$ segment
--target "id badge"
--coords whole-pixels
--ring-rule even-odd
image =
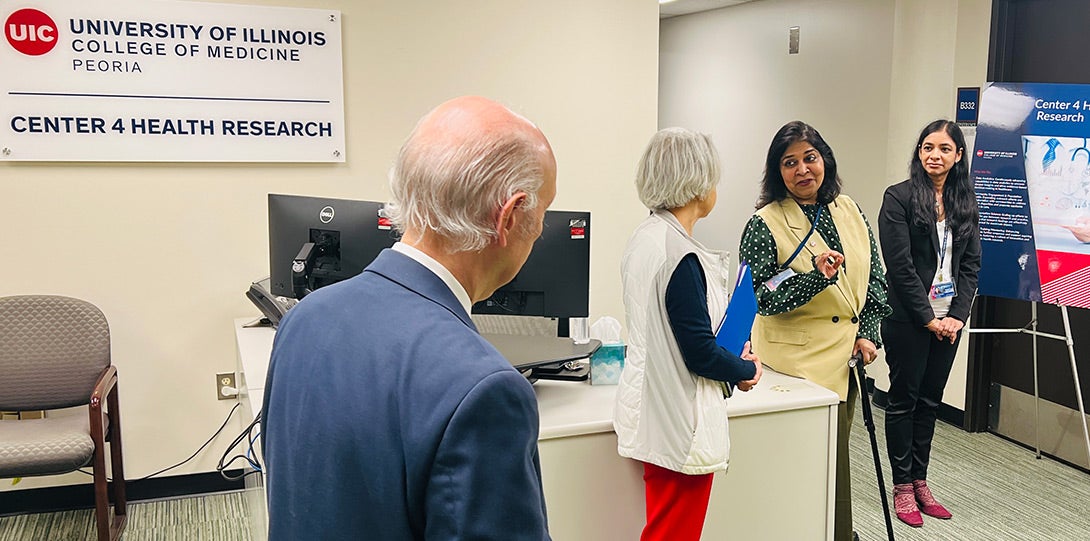
[[[773,277],[764,284],[769,291],[775,291],[781,283],[796,274],[791,268],[787,268]]]
[[[954,297],[955,295],[955,289],[953,281],[943,281],[932,285],[930,291],[929,295],[931,299],[940,299]]]

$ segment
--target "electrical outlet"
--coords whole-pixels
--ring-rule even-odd
[[[233,373],[222,373],[216,374],[216,380],[217,396],[219,400],[223,400],[236,398],[238,396],[238,392],[236,382],[236,374],[232,372]]]

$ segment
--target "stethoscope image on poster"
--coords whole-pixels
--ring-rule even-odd
[[[1087,147],[1087,138],[1057,137],[1045,135],[1024,135],[1023,140],[1024,162],[1036,249],[1072,253],[1090,254],[1090,151]]]

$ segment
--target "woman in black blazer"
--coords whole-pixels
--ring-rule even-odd
[[[980,262],[979,214],[968,171],[964,138],[956,123],[937,119],[922,130],[910,164],[910,179],[887,188],[879,216],[879,236],[889,284],[889,303],[894,311],[882,324],[881,335],[886,347],[886,359],[890,369],[889,402],[885,417],[887,448],[893,474],[895,512],[899,519],[916,528],[923,525],[921,513],[946,520],[953,515],[936,501],[925,481],[938,408],[962,331],[976,292]]]

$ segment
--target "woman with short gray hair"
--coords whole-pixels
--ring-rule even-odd
[[[713,199],[708,210],[714,207],[715,188],[720,178],[720,167],[718,154],[709,136],[674,127],[663,129],[653,136],[638,166],[636,184],[639,197],[645,206],[653,210],[665,210],[682,207],[694,200],[703,200],[711,195]]]
[[[668,128],[655,133],[638,165],[636,185],[640,200],[652,211],[630,238],[622,262],[622,280],[629,335],[626,364],[617,393],[614,419],[619,455],[643,462],[647,521],[641,540],[699,540],[703,526],[714,472],[727,470],[729,450],[726,399],[734,387],[748,392],[762,375],[761,363],[746,345],[741,357],[717,345],[714,332],[725,316],[728,261],[724,253],[709,250],[692,238],[693,225],[715,207],[720,170],[719,157],[709,137],[679,128]]]

